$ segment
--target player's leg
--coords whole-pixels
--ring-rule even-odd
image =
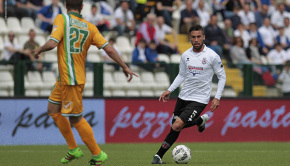
[[[177,139],[182,128],[186,125],[179,117],[181,114],[183,109],[186,107],[187,103],[186,101],[179,99],[178,99],[174,110],[172,123],[172,127],[169,132],[161,146],[156,154],[153,158],[152,164],[161,164],[162,162],[162,158],[164,155]]]
[[[61,95],[61,88],[58,81],[57,81],[53,90],[48,100],[49,100],[49,102],[47,110],[48,113],[52,118],[58,127],[61,133],[65,139],[68,145],[69,149],[69,151],[65,157],[61,159],[62,164],[63,163],[66,163],[72,160],[81,156],[82,156],[82,153],[77,146],[76,142],[74,138],[70,123],[68,119],[68,118],[65,117],[61,115],[61,100],[62,102]]]
[[[91,165],[98,165],[102,164],[106,159],[107,161],[107,154],[101,151],[94,137],[93,131],[92,128],[88,122],[83,118],[82,114],[83,110],[82,99],[82,94],[84,86],[82,85],[77,85],[75,86],[65,86],[64,90],[63,91],[63,98],[65,98],[63,101],[63,105],[61,111],[63,116],[68,116],[72,125],[75,127],[79,134],[82,140],[86,145],[90,151],[92,155],[93,156],[91,162],[90,160]]]
[[[65,117],[62,116],[60,111],[61,107],[61,105],[55,104],[53,104],[49,102],[48,107],[48,111],[47,109],[48,114],[49,114],[57,125],[61,133],[65,139],[67,143],[70,150],[76,149],[77,147],[70,124],[69,120]]]

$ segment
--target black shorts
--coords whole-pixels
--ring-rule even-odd
[[[208,105],[194,101],[186,101],[179,98],[178,97],[173,114],[172,125],[178,117],[186,124],[186,127],[196,125],[195,120],[196,119],[198,118],[201,113],[205,108]]]

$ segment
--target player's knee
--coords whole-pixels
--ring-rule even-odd
[[[47,109],[47,113],[50,114],[58,113],[59,112],[54,109],[49,107]]]
[[[173,122],[172,129],[175,131],[181,131],[183,127],[184,126],[180,123],[176,121],[175,122],[174,124]]]

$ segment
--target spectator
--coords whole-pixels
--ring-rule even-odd
[[[213,14],[216,15],[218,14],[216,13],[220,13],[222,15],[223,21],[225,18],[225,8],[226,8],[225,6],[228,2],[230,0],[213,0]]]
[[[277,8],[276,4],[276,0],[270,0],[270,6],[269,4],[268,14],[271,15],[276,11],[276,6]]]
[[[151,72],[155,69],[154,68],[151,64],[156,62],[156,56],[155,54],[148,54],[146,56],[146,40],[145,40],[141,38],[138,43],[137,47],[134,49],[132,57],[132,64],[136,65],[148,71],[152,71]],[[150,57],[149,55],[150,55],[152,56]],[[155,67],[155,64],[154,65]]]
[[[232,44],[233,44],[234,35],[234,31],[232,27],[232,23],[230,19],[225,19],[224,21],[225,25],[224,32],[226,37],[227,43]]]
[[[225,39],[226,39],[225,35],[223,31],[217,24],[217,17],[214,15],[212,15],[210,21],[209,25],[205,27],[204,31],[206,38],[204,41],[204,42],[207,46],[215,51],[218,55],[222,56],[223,50],[223,46],[227,51],[229,48],[229,46]]]
[[[133,64],[140,63],[144,63],[148,62],[145,52],[146,46],[146,42],[147,44],[146,40],[145,40],[142,38],[141,38],[138,43],[136,47],[133,52],[132,58],[132,62]]]
[[[208,25],[210,18],[210,13],[205,9],[204,0],[200,0],[199,3],[199,8],[197,8],[197,11],[196,9],[199,19],[200,17],[200,25],[204,27]]]
[[[230,11],[234,11],[234,9],[241,9],[242,8],[244,4],[244,0],[230,0],[226,5],[226,13],[230,13]],[[231,17],[231,14],[230,15]]]
[[[91,8],[91,12],[87,14],[86,18],[85,16],[85,20],[86,20],[95,25],[96,25],[96,26],[100,32],[108,31],[107,21],[103,18],[103,15],[98,12],[97,11],[97,7],[96,5],[92,5]]]
[[[177,36],[175,32],[171,27],[166,24],[164,24],[164,18],[161,16],[160,15],[157,19],[157,25],[155,25],[156,33],[159,45],[158,46],[158,51],[159,53],[172,54],[177,52]],[[171,43],[165,39],[165,35],[168,34],[172,34],[174,41],[174,43]]]
[[[162,61],[162,62],[158,60],[158,54],[156,42],[153,40],[152,39],[149,43],[147,49],[146,47],[145,53],[146,57],[149,57],[147,58],[151,60],[148,61],[155,64],[151,64],[151,67],[154,69],[158,69],[163,70],[168,73],[169,71],[169,65],[165,62]],[[160,16],[158,17],[163,17],[161,16]]]
[[[286,53],[286,59],[285,57],[286,61],[290,61],[290,49],[289,47]]]
[[[257,64],[262,64],[262,57],[259,52],[258,43],[256,38],[252,38],[249,42],[249,46],[246,50],[247,57],[254,63]]]
[[[261,11],[259,11],[255,12],[255,18],[257,27],[260,28],[262,26],[263,22],[263,21],[265,18],[269,18],[270,16],[268,13],[269,6],[265,4],[263,4],[261,8]]]
[[[38,11],[37,14],[37,18],[41,20],[42,21],[40,27],[44,32],[46,32],[50,33],[52,29],[53,22],[55,18],[58,14],[62,14],[61,7],[60,9],[59,4],[58,6],[59,0],[52,0],[52,4],[50,5],[45,6]]]
[[[247,48],[249,44],[250,36],[248,32],[245,28],[245,27],[241,22],[238,26],[238,27],[234,32],[234,36],[236,37],[240,37],[242,38],[244,43],[243,44],[244,48]]]
[[[284,3],[279,3],[277,6],[278,11],[277,9],[271,16],[271,22],[272,26],[276,29],[279,27],[283,27],[284,25],[284,18],[287,17],[288,17],[288,13],[289,12],[285,11],[285,7]]]
[[[290,12],[290,1],[289,0],[285,0],[285,7],[287,12]]]
[[[123,0],[124,1],[121,1],[120,7],[118,7],[115,11],[114,19],[113,24],[114,30],[116,30],[117,31],[119,36],[123,36],[125,32],[126,33],[134,33],[135,27],[135,23],[134,16],[133,12],[129,9],[129,4],[127,1]]]
[[[172,14],[174,10],[173,7],[174,0],[161,0],[157,0],[156,7],[156,12],[157,16],[163,16],[165,20],[165,23],[170,26],[172,27]],[[175,0],[177,2],[175,3],[180,3],[180,0]]]
[[[268,7],[271,3],[271,0],[261,0],[261,5],[268,5]]]
[[[4,60],[6,61],[10,61],[12,62],[21,60],[30,61],[30,58],[33,56],[29,53],[32,53],[28,50],[24,50],[20,48],[22,47],[14,40],[15,36],[15,35],[11,30],[8,34],[8,42],[7,40],[4,44],[4,47],[2,55]],[[28,70],[33,69],[31,63],[27,63]]]
[[[233,63],[239,66],[240,68],[241,66],[239,65],[244,64],[251,64],[252,62],[248,59],[245,51],[243,47],[243,41],[241,37],[235,37],[234,40],[234,44],[231,48],[230,51],[230,55]]]
[[[212,9],[213,4],[212,1],[207,0],[205,1],[203,0],[204,2],[204,6],[205,10],[209,12],[210,14],[213,13],[213,7]],[[199,3],[201,0],[193,0],[192,7],[195,11],[196,10],[199,8]]]
[[[192,5],[193,1],[191,0],[186,0],[186,8],[181,11],[180,25],[179,26],[180,33],[187,34],[187,33],[189,29],[192,25],[194,23],[198,21],[199,19],[198,20],[198,15],[196,11],[192,9]]]
[[[278,78],[278,81],[282,82],[282,92],[284,97],[289,97],[290,95],[290,61],[287,61],[286,64],[285,64],[283,69],[282,72]]]
[[[4,0],[0,0],[0,15],[2,15],[2,17],[7,17],[5,16],[14,17],[18,17],[16,18],[21,19],[23,17],[28,17],[29,15],[29,14],[26,9],[22,8],[18,8],[16,4],[16,1],[14,0],[6,0],[6,5],[7,3],[6,7],[4,4]],[[4,12],[5,10],[6,12],[6,13]]]
[[[290,24],[289,17],[285,17],[284,20],[284,32],[286,36],[290,39]]]
[[[30,17],[34,19],[35,21],[36,17],[36,13],[37,11],[30,7],[32,6],[29,6],[29,0],[16,0],[16,4],[17,8],[23,10],[23,16],[21,17]]]
[[[239,11],[238,15],[240,16],[241,20],[241,21],[245,26],[246,29],[250,29],[249,28],[250,23],[255,22],[255,18],[254,11],[253,13],[250,9],[250,5],[249,3],[245,3],[244,6],[243,10]]]
[[[267,55],[267,57],[269,64],[277,65],[281,65],[285,63],[287,55],[285,50],[283,50],[282,44],[278,43],[274,46],[276,47],[270,51]]]
[[[111,65],[116,69],[114,70],[119,70],[120,66],[113,60],[112,60],[104,50],[102,50],[101,54],[103,58],[103,61],[109,65]],[[121,54],[121,52],[119,52],[115,45],[116,41],[115,38],[110,38],[108,41],[109,44],[115,48],[115,49],[118,53],[120,57],[123,61],[125,61],[124,57]]]
[[[155,40],[155,41],[157,45],[159,44],[158,41],[156,30],[154,25],[156,18],[155,14],[151,14],[153,13],[149,14],[148,14],[146,18],[146,21],[142,23],[139,27],[137,31],[136,37],[136,41],[135,45],[137,45],[140,39],[144,39],[148,44],[151,40]]]
[[[262,6],[261,8],[262,4],[261,0],[250,0],[253,4],[255,8],[254,7],[254,11],[261,10]]]
[[[149,61],[152,62],[157,62],[158,60],[158,54],[156,42],[153,40],[152,39],[149,43],[147,48],[145,50],[145,54],[147,58],[148,56]],[[163,16],[158,16],[161,17]]]
[[[32,63],[33,67],[33,70],[42,70],[42,67],[41,58],[37,59],[40,61],[36,62],[34,57],[32,53],[32,49],[33,50],[39,47],[39,44],[34,40],[36,35],[35,31],[32,28],[29,32],[29,39],[24,45],[24,50],[26,50],[29,56],[30,61],[34,63]]]
[[[145,11],[147,4],[147,0],[136,0],[137,5],[135,11],[135,20],[139,23],[143,21],[144,17],[146,17],[146,16],[148,12]]]
[[[261,35],[262,39],[264,42],[264,43],[268,50],[270,50],[274,47],[275,41],[276,32],[275,32],[273,28],[270,24],[270,20],[269,18],[265,18],[263,22],[263,24],[258,30],[258,31]]]
[[[258,43],[259,52],[264,55],[266,55],[268,52],[268,50],[266,46],[265,45],[260,33],[257,31],[257,27],[255,23],[251,23],[250,26],[250,28],[248,32],[249,32],[250,38],[251,39],[256,39]]]
[[[238,15],[240,8],[235,7],[233,11],[234,11],[234,12],[233,16],[230,17],[230,21],[231,19],[233,29],[236,30],[238,25],[241,23],[241,19],[239,15]]]
[[[290,45],[290,41],[288,37],[285,35],[284,31],[284,27],[280,27],[278,28],[279,32],[279,33],[276,37],[276,43],[280,43],[285,51],[286,50],[288,49]]]
[[[28,7],[34,9],[36,11],[40,10],[43,6],[44,8],[44,4],[43,0],[28,0]]]

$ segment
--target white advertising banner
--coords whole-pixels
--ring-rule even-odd
[[[47,99],[0,99],[0,145],[20,145],[55,144],[67,144],[55,124],[52,118],[46,113],[48,101]],[[96,139],[99,144],[105,144],[105,129],[104,100],[102,99],[83,99],[83,114],[88,123],[92,126],[94,133]],[[83,143],[75,128],[73,128],[73,132],[77,143],[82,145]]]

